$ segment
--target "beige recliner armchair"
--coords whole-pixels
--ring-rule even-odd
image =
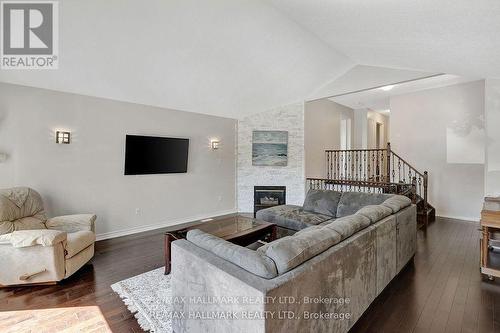
[[[0,190],[0,287],[28,284],[53,284],[73,274],[93,257],[94,253],[95,231],[94,225],[96,216],[91,214],[73,215],[63,216],[47,219],[45,213],[41,196],[34,190],[26,187],[17,187],[9,189]]]

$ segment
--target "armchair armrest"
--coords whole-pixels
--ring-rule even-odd
[[[39,229],[34,230],[23,230],[15,231],[9,234],[2,235],[0,238],[0,244],[6,245],[7,244],[17,248],[24,247],[28,247],[40,245],[46,247],[54,246],[67,240],[67,233],[62,231],[55,230]]]
[[[48,219],[45,224],[48,229],[60,230],[68,232],[85,231],[90,231],[95,232],[95,225],[96,215],[90,214],[79,214],[75,215],[69,215],[56,217]]]

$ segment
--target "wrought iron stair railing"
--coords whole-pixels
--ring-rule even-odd
[[[344,180],[327,179],[317,178],[307,178],[308,188],[313,189],[324,189],[340,191],[351,191],[377,193],[388,193],[405,195],[413,199],[415,196],[415,187],[413,184],[393,183],[366,181]]]
[[[309,188],[335,189],[341,191],[350,191],[369,192],[392,193],[406,195],[411,198],[417,205],[421,214],[426,214],[424,222],[428,223],[428,216],[434,214],[434,209],[428,202],[428,171],[421,172],[414,167],[391,149],[390,142],[385,149],[326,150],[326,179],[312,178],[307,179]]]

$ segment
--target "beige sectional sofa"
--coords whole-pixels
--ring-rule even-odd
[[[302,213],[296,212],[281,220],[282,226],[298,225],[304,227],[293,235],[281,238],[265,245],[255,251],[229,243],[221,239],[198,230],[189,231],[187,239],[172,242],[172,296],[181,302],[175,302],[174,330],[178,333],[183,332],[347,332],[361,316],[375,298],[414,256],[416,249],[416,208],[408,198],[400,196],[351,193],[319,193],[314,191],[309,193],[305,203],[315,197],[320,201],[309,206],[330,214],[330,219],[320,221],[309,218],[298,223],[290,222],[292,217]],[[317,213],[308,210],[303,216]],[[284,208],[278,208],[273,211],[282,212]],[[318,223],[308,226],[312,220]],[[325,197],[334,202],[325,202]],[[281,219],[275,216],[274,222]]]

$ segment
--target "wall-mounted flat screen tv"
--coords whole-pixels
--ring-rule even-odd
[[[125,162],[125,175],[157,174],[180,173],[187,173],[189,139],[178,138],[126,135]]]

